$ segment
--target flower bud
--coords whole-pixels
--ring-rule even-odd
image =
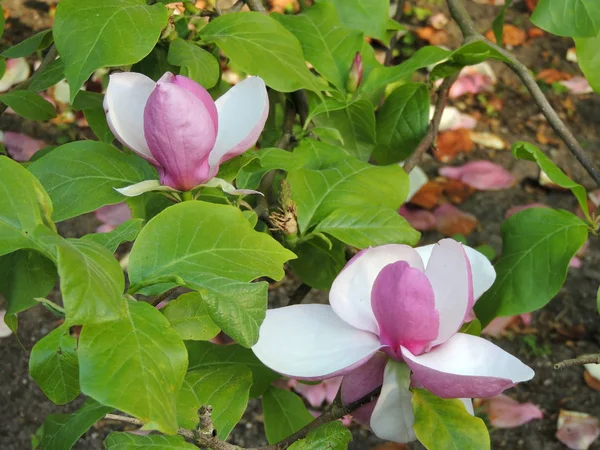
[[[362,78],[363,71],[362,58],[359,51],[357,52],[353,60],[348,77],[346,84],[346,88],[349,93],[353,93],[357,90],[360,85]]]

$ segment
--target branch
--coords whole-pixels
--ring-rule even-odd
[[[407,174],[418,164],[424,154],[432,145],[436,141],[442,117],[447,101],[450,89],[457,78],[458,74],[444,79],[438,91],[438,96],[434,115],[429,125],[427,133],[410,157],[406,162],[403,167]]]
[[[262,3],[262,0],[244,0],[244,1],[252,11],[254,11],[262,13],[267,14],[267,12]]]
[[[163,293],[149,298],[147,302],[148,303],[154,306],[156,306],[161,302],[166,299],[177,291],[180,287],[178,286],[168,290]]]
[[[398,41],[398,32],[396,31],[392,37],[387,51],[386,51],[384,63],[386,66],[390,64],[393,58],[393,51]],[[405,0],[397,0],[397,5],[395,13],[393,19],[398,23],[401,19],[404,11]]]
[[[301,303],[306,296],[313,288],[305,283],[301,283],[295,290],[290,297],[289,301],[287,306],[296,305]]]
[[[508,59],[506,63],[511,69],[520,79],[529,91],[533,99],[540,109],[550,125],[566,145],[569,150],[594,180],[600,187],[600,173],[594,166],[575,137],[566,125],[560,118],[543,93],[527,67],[522,63],[511,53],[500,46],[489,41],[476,30],[474,22],[466,10],[461,0],[447,0],[448,7],[452,18],[456,21],[462,32],[466,43],[481,40]]]
[[[585,355],[572,359],[565,360],[554,365],[554,369],[558,370],[563,369],[569,367],[577,366],[581,366],[587,364],[600,364],[600,354],[593,354],[589,355]]]
[[[296,121],[296,109],[293,103],[288,99],[286,99],[285,104],[284,120],[282,128],[282,133],[281,137],[276,145],[276,147],[287,150],[290,145],[294,139],[293,128]]]

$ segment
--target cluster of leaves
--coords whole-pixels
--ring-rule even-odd
[[[347,250],[392,243],[415,245],[420,237],[397,212],[408,193],[409,179],[398,163],[411,154],[428,130],[429,86],[411,81],[414,71],[434,65],[430,79],[444,78],[485,59],[507,60],[482,40],[470,43],[453,52],[426,46],[398,66],[386,67],[378,63],[366,36],[386,45],[401,26],[388,18],[388,0],[371,0],[367,9],[360,0],[324,0],[296,15],[230,12],[205,23],[190,4],[183,15],[171,16],[163,3],[149,5],[143,0],[61,0],[54,26],[1,53],[6,58],[29,56],[54,44],[59,57],[43,65],[24,86],[0,96],[0,101],[28,120],[49,120],[55,109],[37,93],[66,77],[75,109],[83,111],[99,141],[81,141],[46,149],[27,167],[0,156],[0,291],[8,301],[6,321],[16,331],[17,314],[41,302],[65,321],[33,347],[29,371],[47,397],[58,404],[69,403],[81,394],[90,397],[76,414],[49,416],[39,433],[42,449],[68,449],[94,423],[116,408],[145,422],[145,428],[175,435],[179,427],[194,429],[198,423],[197,408],[211,404],[218,437],[225,439],[243,414],[249,398],[262,397],[267,438],[274,444],[313,420],[296,394],[270,386],[279,376],[261,364],[251,351],[266,311],[268,281],[284,278],[284,263],[307,285],[326,290],[346,263]],[[231,70],[261,76],[269,87],[273,106],[258,149],[223,165],[218,175],[242,188],[263,190],[268,197],[241,202],[214,189],[204,189],[197,200],[174,204],[157,192],[126,200],[134,216],[111,232],[67,240],[58,234],[54,224],[124,200],[114,189],[157,177],[155,168],[126,149],[116,149],[102,109],[102,94],[79,90],[94,71],[106,67],[130,68],[157,80],[166,70],[186,75],[218,95],[229,87],[221,76],[220,54],[226,57]],[[496,266],[498,281],[477,306],[478,319],[486,323],[497,315],[513,315],[537,309],[548,303],[564,283],[568,262],[596,225],[588,211],[584,189],[567,178],[546,156],[530,144],[515,144],[514,156],[536,161],[554,182],[573,191],[586,215],[588,223],[567,212],[544,209],[527,210],[510,218],[503,227],[504,251]],[[589,20],[557,18],[556,2],[541,0],[533,21],[552,32],[576,37],[582,67],[596,86],[594,39],[598,39],[600,12],[592,0],[570,0],[589,14]],[[481,428],[468,426],[460,405],[423,392],[415,397],[420,436],[432,435],[425,427],[444,424],[430,448],[448,448],[447,443],[480,439]],[[180,436],[111,434],[106,441],[107,448],[143,448],[152,444],[192,449]],[[319,448],[324,439],[344,449],[350,436],[337,422],[319,428],[292,446],[298,449]],[[189,289],[161,310],[133,295],[158,296],[177,286]],[[354,93],[346,89],[351,65],[356,52],[363,56],[362,81]],[[133,241],[126,278],[113,254],[121,243]],[[222,347],[207,341],[223,330],[237,344]],[[45,299],[59,278],[62,307]],[[276,148],[283,131],[294,134],[293,148]],[[298,108],[302,122],[289,124],[286,117],[290,104]],[[72,337],[72,326],[82,326],[79,338]]]

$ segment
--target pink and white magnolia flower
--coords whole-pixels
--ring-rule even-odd
[[[439,397],[464,399],[468,411],[472,410],[469,397],[494,397],[517,383],[531,379],[534,375],[533,370],[508,353],[485,339],[457,332],[477,300],[495,281],[495,271],[487,258],[478,252],[451,239],[444,239],[438,243],[414,249],[404,245],[386,245],[363,250],[352,259],[334,281],[329,295],[330,305],[311,304],[291,306],[268,311],[260,330],[259,342],[251,349],[265,365],[285,375],[300,379],[320,379],[343,375],[342,396],[345,402],[352,402],[379,385],[383,387],[376,404],[368,412],[370,427],[379,438],[405,443],[414,439],[410,386],[424,387]],[[354,385],[345,390],[346,378]]]
[[[138,195],[149,190],[167,190],[188,191],[200,185],[220,187],[227,192],[233,192],[233,186],[215,178],[221,164],[253,147],[262,131],[269,112],[269,105],[266,88],[262,79],[258,77],[247,78],[232,88],[215,102],[204,88],[192,80],[184,76],[165,73],[157,83],[140,73],[127,72],[111,74],[104,102],[104,107],[109,125],[116,138],[124,145],[137,153],[157,168],[160,176],[160,183],[154,179],[118,190],[128,196]]]

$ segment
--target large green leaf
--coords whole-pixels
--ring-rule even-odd
[[[214,87],[220,79],[220,68],[219,63],[214,56],[194,43],[189,42],[182,39],[176,39],[169,44],[168,59],[168,63],[181,67],[180,74],[189,77],[207,89]]]
[[[338,420],[324,424],[308,433],[306,437],[295,442],[289,447],[289,450],[346,450],[349,444],[352,440],[352,433]]]
[[[219,366],[226,367],[242,364],[247,367],[252,371],[252,386],[250,390],[250,397],[254,398],[259,396],[270,386],[272,382],[280,377],[279,375],[264,365],[254,354],[252,350],[236,345],[217,345],[209,342],[195,341],[187,341],[186,346],[188,351],[189,367],[189,371],[196,371]]]
[[[212,405],[212,413],[211,418],[219,438],[226,439],[231,431],[241,418],[247,406],[249,397],[249,391],[252,384],[252,372],[244,365],[218,365],[188,372],[185,378],[177,400],[178,423],[182,428],[195,429],[198,424],[198,409],[203,405]]]
[[[355,54],[362,49],[363,39],[361,32],[351,30],[342,25],[335,7],[329,1],[316,4],[299,15],[284,15],[276,14],[272,16],[281,23],[299,39],[306,58],[322,76],[339,89],[345,91],[346,80]]]
[[[79,339],[80,384],[82,392],[96,399],[104,404],[112,406],[134,416],[143,421],[146,429],[158,430],[168,434],[173,434],[177,432],[176,409],[176,401],[187,367],[187,353],[183,342],[161,313],[148,303],[129,301],[126,306],[125,318],[105,324],[84,326]]]
[[[57,273],[53,262],[42,254],[34,250],[22,249],[11,254],[0,256],[0,291],[8,303],[7,314],[15,314],[25,310],[37,304],[34,298],[45,297],[51,291],[57,281]]]
[[[262,400],[264,419],[265,432],[269,443],[273,444],[289,436],[311,422],[314,418],[306,408],[300,397],[293,392],[271,386],[263,395]]]
[[[51,44],[52,40],[51,28],[40,32],[34,35],[3,51],[0,55],[5,58],[17,58],[29,56],[39,50],[43,50]]]
[[[252,346],[258,338],[258,328],[265,315],[267,298],[266,283],[249,283],[257,278],[265,276],[277,280],[284,276],[283,264],[295,256],[266,234],[257,232],[237,208],[198,201],[189,201],[172,206],[160,213],[146,225],[136,240],[130,256],[129,272],[133,290],[152,284],[177,281],[197,290],[202,290],[212,319],[221,329],[245,346]]]
[[[478,64],[489,59],[500,60],[498,61],[509,62],[509,60],[497,50],[489,45],[487,41],[477,40],[464,45],[450,54],[446,60],[432,69],[430,76],[431,80],[448,77],[459,72],[466,66]]]
[[[184,294],[167,304],[161,311],[169,321],[173,329],[178,332],[181,338],[185,340],[208,340],[216,336],[220,330],[210,317],[207,306],[200,293],[196,292]]]
[[[62,324],[36,343],[32,349],[29,361],[29,371],[31,376],[50,400],[59,405],[68,403],[75,399],[80,393],[79,384],[79,374],[77,352],[77,340],[69,334],[69,326]]]
[[[300,242],[294,249],[299,259],[291,260],[290,264],[295,274],[305,283],[314,288],[326,290],[330,288],[334,280],[346,264],[345,249],[344,243],[336,239],[330,239],[318,234],[312,234],[309,238]]]
[[[55,414],[47,416],[43,426],[43,436],[41,442],[41,450],[70,450],[77,440],[99,420],[114,409],[103,405],[91,399],[87,399],[83,406],[77,412],[70,414]]]
[[[88,140],[69,143],[56,148],[51,152],[29,165],[29,170],[37,177],[48,192],[55,208],[53,220],[60,221],[92,211],[104,205],[118,203],[125,198],[114,189],[123,187],[156,177],[155,172],[148,163],[136,155],[123,153],[111,145]]]
[[[108,66],[121,66],[133,64],[143,59],[153,49],[159,38],[162,29],[167,25],[168,11],[163,3],[149,6],[145,0],[104,0],[100,2],[93,0],[62,0],[57,7],[53,31],[56,47],[65,64],[65,74],[71,89],[71,101],[75,97],[81,86],[96,69]]]
[[[0,95],[0,101],[9,107],[13,109],[15,113],[27,119],[41,121],[46,121],[56,117],[56,112],[54,106],[37,93],[25,90],[13,90]]]
[[[70,325],[79,324],[98,324],[118,319],[122,316],[124,304],[122,295],[124,290],[124,277],[122,269],[110,251],[98,244],[87,240],[68,239],[57,243],[58,269],[62,297],[66,312],[66,320]]]
[[[421,140],[426,134],[429,122],[429,113],[430,105],[428,88],[423,84],[416,83],[407,83],[393,91],[387,98],[377,117],[377,144],[373,156],[379,164],[390,164],[400,162],[410,155],[416,148]]]
[[[495,283],[481,298],[475,306],[475,311],[483,326],[487,325],[494,317],[520,314],[536,310],[546,305],[558,292],[565,282],[568,266],[571,259],[587,239],[588,229],[585,221],[566,211],[543,208],[532,208],[520,212],[509,218],[502,226],[502,236],[503,246],[501,259],[494,265],[497,275]]]
[[[195,450],[199,449],[195,445],[187,443],[182,436],[169,436],[154,434],[153,435],[141,436],[126,432],[111,432],[104,441],[106,450],[145,450],[152,448],[159,450]]]
[[[363,0],[330,0],[335,6],[343,23],[349,28],[363,32],[367,36],[374,37],[386,43],[389,39],[387,33],[389,18],[389,0],[371,0],[367,3]]]
[[[104,233],[96,233],[85,235],[82,239],[95,242],[101,245],[110,251],[115,252],[120,244],[133,241],[142,229],[143,219],[131,219],[124,222],[112,231]]]
[[[579,65],[586,78],[589,82],[591,86],[596,92],[600,92],[600,52],[598,52],[598,48],[600,48],[600,35],[596,37],[586,38],[576,38],[575,40]]]
[[[600,3],[596,0],[539,0],[530,20],[537,26],[551,33],[562,36],[571,37],[596,37],[600,31]]]
[[[44,91],[64,79],[64,62],[60,57],[52,62],[42,70],[38,70],[31,76],[28,88],[29,91],[38,92]]]
[[[37,248],[32,235],[37,226],[43,224],[53,226],[50,217],[52,213],[52,204],[48,195],[44,190],[38,180],[18,163],[4,156],[0,156],[0,256],[22,248]]]
[[[84,91],[80,91],[73,101],[73,109],[82,111],[90,127],[99,140],[103,142],[110,143],[115,139],[109,127],[103,105],[104,96],[100,93]]]
[[[238,12],[221,16],[210,22],[199,34],[204,41],[216,43],[225,54],[238,67],[249,74],[261,76],[270,87],[281,92],[290,92],[305,88],[315,91],[321,90],[315,78],[306,67],[301,46],[295,36],[273,18],[257,12]]]
[[[464,404],[458,399],[442,399],[437,397],[424,389],[414,389],[412,397],[412,403],[415,417],[414,430],[419,441],[428,449],[460,450],[467,449],[474,449],[483,450],[490,449],[490,437],[486,426],[482,419],[471,415],[466,409]]]

